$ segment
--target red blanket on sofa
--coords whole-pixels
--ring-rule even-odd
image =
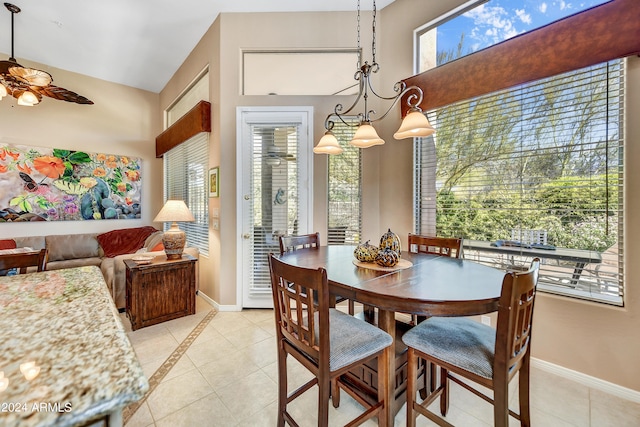
[[[98,235],[97,239],[104,252],[106,257],[114,257],[118,255],[133,253],[142,248],[146,239],[152,234],[158,230],[151,226],[115,230]]]

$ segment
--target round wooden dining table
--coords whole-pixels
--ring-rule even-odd
[[[288,252],[279,258],[289,264],[302,267],[326,269],[331,293],[347,298],[378,309],[378,326],[396,338],[395,312],[429,316],[467,316],[484,314],[496,311],[505,272],[494,268],[466,260],[419,253],[402,252],[402,265],[406,268],[382,270],[375,265],[359,266],[353,255],[355,246],[336,245]],[[394,387],[390,387],[395,381],[395,358],[390,357],[386,378],[387,402],[395,402]],[[395,411],[388,409],[395,405],[386,405],[386,425],[393,426]]]

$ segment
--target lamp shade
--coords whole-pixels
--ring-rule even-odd
[[[180,200],[167,200],[165,204],[154,220],[154,222],[191,222],[196,221],[186,205],[184,201]]]
[[[428,120],[426,116],[419,108],[413,107],[409,111],[403,120],[399,129],[394,135],[394,139],[403,139],[408,138],[429,136],[435,133],[435,130]]]
[[[5,86],[1,83],[0,84],[0,100],[9,94]]]
[[[183,250],[186,242],[186,233],[179,228],[177,222],[191,222],[196,221],[183,200],[168,200],[165,204],[154,220],[154,222],[172,222],[170,229],[164,232],[162,240],[167,259],[181,259]]]
[[[314,147],[313,152],[317,154],[339,154],[343,152],[343,150],[340,146],[334,134],[330,131],[326,131],[322,138],[318,143],[316,147]]]
[[[376,145],[380,145],[385,143],[384,140],[379,137],[375,129],[371,124],[367,122],[363,122],[358,128],[353,138],[350,142],[351,145],[361,148],[367,148]]]

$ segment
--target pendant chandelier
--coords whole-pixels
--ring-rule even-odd
[[[24,67],[17,62],[14,56],[14,15],[21,12],[21,8],[9,3],[4,3],[4,5],[11,14],[11,57],[7,60],[0,60],[0,100],[6,96],[11,95],[17,99],[18,105],[25,106],[33,106],[39,103],[43,96],[80,104],[93,104],[92,101],[72,91],[51,84],[53,80],[52,76],[45,71]]]
[[[398,130],[394,135],[395,140],[416,137],[422,137],[432,135],[435,131],[422,111],[418,106],[423,101],[423,91],[417,86],[408,86],[403,82],[397,82],[394,86],[395,95],[390,97],[381,96],[374,89],[370,80],[371,74],[379,72],[380,66],[376,61],[376,2],[373,0],[372,39],[372,63],[362,62],[362,53],[360,43],[360,0],[357,2],[357,36],[358,58],[357,70],[353,78],[358,81],[359,91],[353,104],[345,110],[342,104],[336,104],[334,112],[328,115],[325,121],[326,132],[313,150],[315,154],[339,154],[343,151],[331,129],[335,126],[335,120],[339,120],[346,125],[352,127],[358,127],[350,144],[360,148],[364,148],[384,144],[384,140],[380,138],[372,124],[385,118],[403,96],[409,94],[406,100],[409,109]],[[380,117],[373,119],[372,116],[377,112],[368,109],[369,92],[383,101],[392,101],[391,105]],[[359,119],[357,125],[345,119],[354,109],[362,98],[364,110],[354,115]]]

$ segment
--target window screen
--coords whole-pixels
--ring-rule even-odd
[[[532,256],[507,255],[490,250],[471,250],[474,241],[491,245],[516,241],[523,249],[532,245],[545,245],[549,255],[543,259],[538,289],[621,305],[623,294],[623,132],[624,60],[616,60],[519,87],[440,108],[432,119],[438,132],[435,137],[415,141],[415,223],[417,233],[465,238],[465,257],[506,269],[521,269],[528,265]],[[577,250],[589,260],[582,262],[559,257],[561,249]]]

